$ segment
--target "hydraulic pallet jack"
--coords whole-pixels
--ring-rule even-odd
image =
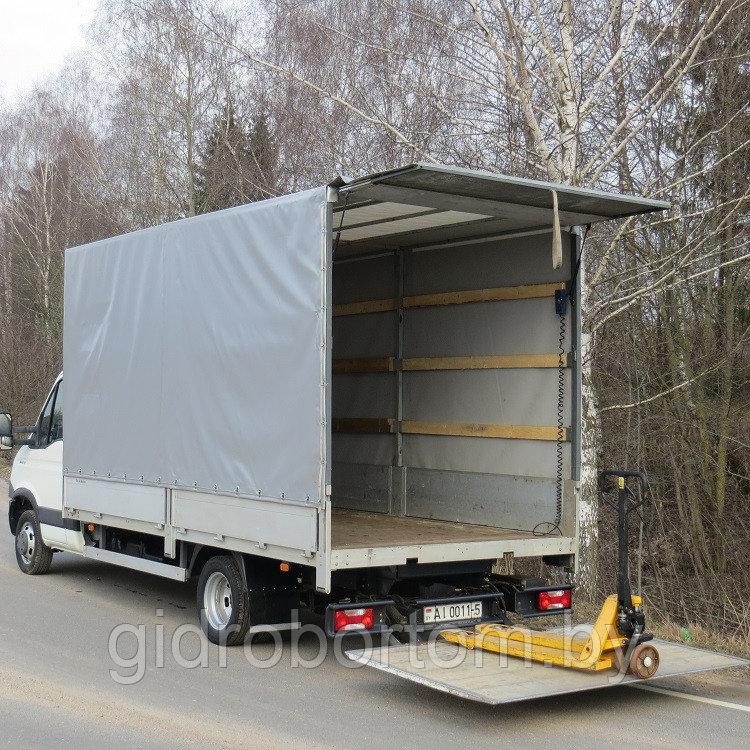
[[[616,667],[622,673],[628,672],[642,679],[653,677],[658,670],[659,654],[656,648],[647,642],[653,637],[645,632],[645,618],[642,607],[642,598],[632,594],[629,578],[628,527],[628,515],[639,508],[648,489],[648,480],[645,472],[605,471],[599,477],[603,500],[618,512],[618,552],[617,593],[607,597],[594,625],[589,634],[575,635],[576,627],[571,635],[523,628],[508,622],[476,625],[473,630],[451,629],[440,632],[440,637],[470,649],[477,648],[502,654],[579,669],[596,671]],[[613,477],[617,483],[617,501],[607,498],[605,483]],[[628,484],[628,480],[637,480],[642,488],[640,501]]]

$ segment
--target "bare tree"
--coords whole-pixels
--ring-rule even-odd
[[[116,80],[116,89],[111,93],[110,162],[115,180],[126,186],[122,199],[131,201],[134,227],[196,214],[197,166],[200,144],[228,86],[228,57],[226,49],[205,42],[195,31],[195,26],[208,11],[198,2],[191,0],[159,0],[149,3],[118,0],[100,7],[93,34],[100,50],[100,63],[109,78]],[[225,16],[212,12],[210,18],[222,34],[231,36],[231,26]]]
[[[278,0],[273,4],[268,36],[232,40],[207,23],[195,25],[198,34],[243,54],[248,62],[317,99],[318,130],[323,111],[338,127],[326,137],[351,158],[360,153],[356,142],[372,143],[373,133],[392,142],[393,149],[377,151],[379,166],[390,166],[404,158],[445,159],[472,166],[535,174],[572,185],[609,186],[674,197],[662,161],[683,159],[680,148],[663,144],[656,160],[650,150],[657,124],[669,113],[706,58],[704,52],[723,31],[744,0],[720,0],[696,12],[696,4],[683,0],[610,0],[606,2],[467,0],[465,5],[439,0],[340,2],[321,0],[303,5]],[[593,544],[597,530],[599,418],[591,368],[593,336],[606,321],[628,309],[629,301],[670,285],[687,283],[692,273],[656,275],[653,282],[622,297],[608,284],[609,294],[595,293],[614,261],[616,243],[626,238],[630,250],[642,242],[641,225],[628,221],[615,238],[601,239],[588,261],[589,274],[580,303],[584,313],[584,447],[580,519],[580,580],[591,592],[595,575]],[[688,245],[675,250],[683,267],[703,274],[702,262],[714,258],[713,270],[735,260],[720,260],[709,241],[703,253]]]
[[[744,176],[749,168],[750,122],[746,108],[750,86],[747,71],[748,51],[746,33],[749,6],[738,3],[719,30],[704,45],[683,86],[674,91],[668,103],[669,119],[651,124],[647,158],[657,192],[672,199],[676,210],[652,223],[648,230],[626,223],[620,231],[625,246],[634,244],[639,254],[635,263],[613,248],[597,284],[594,312],[601,345],[596,362],[602,389],[610,403],[602,411],[605,422],[615,419],[627,422],[631,454],[648,456],[654,468],[657,518],[652,531],[668,567],[706,602],[713,602],[705,611],[716,614],[710,626],[731,621],[742,627],[741,613],[728,611],[726,603],[750,587],[744,564],[750,533],[746,521],[750,473],[748,469],[747,414],[750,409],[750,316],[750,233],[747,221],[750,192]],[[683,37],[703,22],[705,9],[696,3],[689,7],[668,43],[681,48]],[[608,341],[630,342],[620,349],[627,368],[614,375]],[[662,593],[670,610],[680,612],[689,608],[668,590]],[[656,79],[661,71],[655,59],[651,75]],[[617,446],[608,446],[610,453],[620,452]]]
[[[98,186],[100,181],[99,144],[85,99],[89,91],[89,82],[84,71],[64,70],[57,79],[36,90],[14,110],[6,112],[1,136],[7,148],[4,152],[2,199],[0,207],[0,292],[4,313],[0,319],[0,399],[25,415],[32,404],[40,398],[50,379],[61,366],[63,262],[65,248],[116,232],[116,225]]]

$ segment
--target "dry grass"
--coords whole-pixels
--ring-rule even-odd
[[[750,660],[750,635],[735,631],[714,631],[703,625],[696,623],[683,624],[661,615],[655,606],[646,607],[647,630],[657,638],[696,647],[734,655]],[[602,602],[592,603],[580,599],[576,600],[574,594],[574,612],[572,618],[573,623],[594,623],[599,613]],[[545,617],[542,623],[537,619],[528,620],[523,623],[531,628],[560,626],[564,624],[563,617]],[[726,672],[744,681],[750,679],[750,667],[739,667]]]
[[[698,647],[735,655],[750,660],[750,638],[739,633],[730,633],[714,631],[700,624],[681,625],[667,618],[651,617],[649,621],[649,629],[659,638]],[[744,672],[750,677],[750,668],[743,668]]]

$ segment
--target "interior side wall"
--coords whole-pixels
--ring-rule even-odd
[[[554,271],[551,262],[551,236],[544,234],[460,247],[419,251],[407,249],[377,258],[335,264],[333,284],[334,305],[398,297],[401,289],[406,302],[399,327],[399,310],[334,316],[333,360],[393,356],[392,371],[337,373],[333,379],[333,417],[340,422],[333,438],[333,504],[351,508],[525,530],[555,518],[557,440],[408,433],[434,430],[465,431],[468,424],[516,428],[557,427],[558,371],[556,367],[479,368],[468,359],[467,369],[435,369],[437,359],[456,358],[537,354],[557,355],[561,323],[552,296],[420,307],[407,304],[412,296],[560,282],[570,279],[570,258],[566,252],[563,268]],[[356,430],[372,429],[366,420],[392,418],[394,433],[398,433],[399,400],[404,434],[353,432],[341,421],[362,420]],[[571,369],[564,370],[564,426],[571,425]],[[570,443],[563,443],[563,477],[571,477]],[[564,352],[571,352],[571,311],[565,320]],[[428,358],[418,371],[408,368],[415,358]]]
[[[332,438],[332,502],[334,506],[387,513],[392,507],[393,466],[397,463],[396,437],[392,434],[377,434],[334,432]],[[396,415],[398,398],[397,379],[394,372],[334,374],[332,388],[332,408],[334,420],[341,418],[350,419],[392,417]],[[386,357],[395,355],[398,348],[398,315],[395,310],[374,313],[333,317],[333,360]],[[356,261],[333,262],[333,306],[349,303],[398,297],[398,281],[397,258],[392,252],[384,256]]]

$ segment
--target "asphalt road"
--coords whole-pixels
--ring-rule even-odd
[[[48,746],[85,748],[117,743],[146,748],[241,747],[444,748],[513,747],[588,748],[614,746],[677,748],[741,746],[750,732],[750,711],[625,687],[491,708],[448,696],[367,668],[344,668],[330,654],[317,669],[291,665],[291,646],[286,642],[278,665],[268,669],[250,665],[241,649],[231,649],[225,666],[219,665],[216,649],[208,650],[208,667],[179,665],[170,649],[175,630],[195,620],[195,586],[173,582],[57,553],[49,575],[26,577],[17,568],[11,535],[5,523],[7,490],[0,480],[2,527],[0,531],[0,590],[4,596],[0,613],[0,746],[30,748]],[[123,623],[146,632],[145,669],[141,680],[131,685],[118,684],[113,677],[133,673],[114,662],[107,647],[113,630]],[[749,686],[733,675],[698,680],[662,681],[656,684],[749,706]],[[185,659],[198,654],[198,637],[188,632],[181,641]],[[120,636],[119,655],[131,656],[137,637],[131,633]],[[309,658],[317,652],[317,639],[302,638],[302,654]],[[271,645],[254,649],[257,659],[271,655]],[[156,644],[165,643],[163,658]]]

